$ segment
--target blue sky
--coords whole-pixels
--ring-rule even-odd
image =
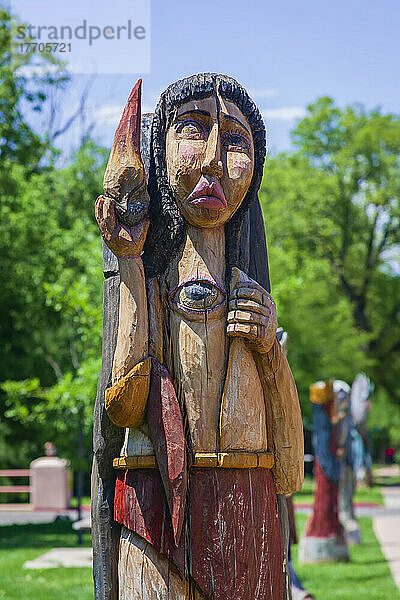
[[[151,0],[151,73],[96,75],[91,86],[88,101],[88,121],[95,121],[94,136],[102,143],[110,145],[120,113],[132,87],[139,76],[143,76],[143,103],[146,110],[152,109],[161,91],[171,82],[196,72],[211,71],[232,75],[249,90],[264,116],[269,136],[269,148],[272,153],[290,148],[289,132],[303,112],[306,105],[322,95],[332,95],[340,105],[359,101],[371,109],[380,105],[385,112],[398,111],[400,96],[399,50],[400,2],[396,0],[279,0],[200,0],[196,3],[180,0]],[[88,77],[75,74],[69,92],[64,93],[58,100],[60,115],[66,117],[72,112]],[[104,0],[86,1],[87,6],[110,4]],[[117,72],[119,56],[116,51],[114,61]],[[52,11],[57,12],[57,3],[52,1]],[[68,143],[73,143],[73,131]],[[113,0],[113,5],[117,5],[119,0]]]

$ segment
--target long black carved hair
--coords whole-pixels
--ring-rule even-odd
[[[161,274],[182,246],[186,235],[185,222],[179,212],[168,183],[165,146],[166,133],[175,109],[189,101],[201,99],[217,94],[226,100],[234,103],[247,118],[252,132],[254,147],[254,170],[252,180],[243,202],[225,226],[227,275],[233,266],[247,267],[240,264],[239,257],[241,227],[247,210],[256,197],[261,182],[266,151],[266,134],[264,124],[260,113],[244,88],[235,80],[228,76],[210,73],[204,73],[185,78],[171,85],[164,91],[156,108],[152,126],[151,149],[151,156],[148,187],[150,198],[150,225],[144,250],[143,259],[147,277],[152,277]]]

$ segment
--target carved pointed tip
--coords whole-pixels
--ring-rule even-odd
[[[180,546],[179,545],[184,523],[185,515],[185,511],[186,499],[182,499],[179,501],[174,503],[172,517],[172,525],[174,541],[176,547]]]
[[[141,91],[142,79],[139,79],[133,88],[131,92],[116,130],[114,140],[104,178],[104,187],[105,193],[115,198],[122,196],[127,193],[129,187],[133,189],[142,182],[144,170],[140,154],[141,107]]]
[[[141,112],[141,97],[142,79],[139,79],[133,87],[124,110],[124,115],[126,112],[126,116],[131,115],[138,115],[140,122]]]
[[[141,93],[142,79],[140,78],[136,83],[133,88],[132,90],[129,98],[128,101],[129,102],[132,97],[133,96],[135,95],[139,97],[140,99]]]
[[[183,526],[183,519],[182,522],[175,525],[173,522],[173,532],[175,548],[176,547],[180,546],[179,545],[181,534]]]
[[[134,149],[139,151],[140,147],[140,136],[141,114],[141,93],[142,79],[139,79],[133,88],[131,92],[125,107],[119,124],[116,131],[115,138],[115,142],[125,138],[127,144],[131,143]]]

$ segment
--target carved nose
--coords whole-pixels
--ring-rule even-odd
[[[212,160],[206,163],[203,163],[201,170],[202,174],[205,175],[212,176],[219,179],[222,177],[223,173],[223,166],[221,161]]]
[[[221,178],[223,174],[223,166],[220,157],[220,141],[218,124],[215,123],[210,132],[207,142],[206,155],[202,165],[201,171],[203,175],[213,176],[217,178]]]

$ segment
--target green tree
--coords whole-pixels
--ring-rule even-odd
[[[400,365],[400,281],[398,263],[400,237],[399,220],[400,167],[399,162],[400,138],[400,117],[393,115],[384,115],[378,109],[368,113],[360,106],[350,106],[340,110],[330,98],[322,98],[308,107],[308,115],[294,128],[293,137],[298,150],[288,155],[280,155],[269,161],[262,188],[261,199],[267,223],[273,290],[279,302],[281,322],[288,329],[292,342],[288,348],[302,393],[306,395],[308,386],[314,379],[331,377],[347,379],[350,383],[359,370],[364,369],[390,402],[400,403],[397,375]]]
[[[0,159],[3,166],[2,170],[3,174],[8,161],[19,164],[24,166],[26,176],[37,170],[46,152],[52,150],[46,133],[42,136],[35,132],[27,122],[25,113],[30,110],[35,114],[41,113],[45,108],[50,90],[66,84],[69,79],[62,62],[56,59],[52,53],[42,53],[38,55],[31,52],[21,52],[15,33],[16,28],[20,23],[5,10],[0,8]]]
[[[57,154],[51,144],[51,130],[46,128],[39,133],[30,126],[26,116],[34,114],[44,115],[49,108],[49,97],[69,81],[62,64],[53,59],[19,52],[13,33],[17,23],[2,9],[0,29],[0,257],[0,311],[8,317],[1,320],[0,331],[1,358],[0,363],[0,461],[2,466],[22,466],[43,452],[43,443],[50,438],[65,456],[75,459],[78,420],[83,422],[88,459],[90,457],[92,412],[100,363],[101,345],[101,246],[93,215],[93,201],[100,191],[105,158],[103,150],[88,142],[70,159],[69,166],[58,170],[54,168],[53,159]],[[61,132],[72,122],[70,118]]]
[[[0,380],[6,395],[3,413],[7,419],[10,444],[20,441],[26,452],[25,439],[31,439],[28,459],[42,451],[42,443],[48,439],[56,442],[58,449],[74,459],[78,410],[82,413],[88,450],[90,446],[92,414],[101,354],[101,291],[102,285],[101,246],[93,214],[93,201],[100,189],[105,156],[103,151],[89,144],[79,151],[70,166],[60,170],[51,170],[31,176],[28,182],[19,176],[21,167],[13,167],[18,192],[3,197],[0,209],[0,241],[2,285],[0,291],[0,308],[12,317],[2,325],[0,335],[3,353],[0,369]]]

